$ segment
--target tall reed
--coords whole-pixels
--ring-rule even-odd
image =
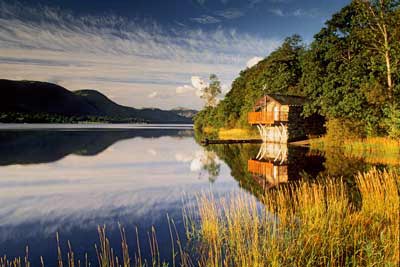
[[[337,180],[315,183],[303,182],[294,187],[288,187],[269,192],[262,198],[263,206],[257,200],[242,193],[235,194],[228,198],[216,201],[211,195],[203,194],[198,199],[199,218],[198,239],[202,251],[201,266],[391,266],[398,266],[399,260],[399,174],[392,172],[380,172],[374,169],[367,173],[357,175],[356,180],[362,199],[361,209],[353,206],[348,197],[344,183]]]
[[[194,266],[189,256],[182,246],[174,221],[167,216],[173,246],[177,245],[177,252],[173,251],[172,259],[173,263],[172,265],[165,261],[161,260],[155,227],[152,227],[151,232],[148,232],[148,244],[150,248],[151,259],[144,259],[141,254],[141,245],[139,241],[139,234],[136,227],[136,250],[132,251],[128,247],[127,235],[124,228],[119,225],[121,242],[120,252],[118,255],[115,249],[111,247],[110,242],[107,236],[105,226],[98,227],[98,234],[99,238],[98,243],[94,244],[96,252],[97,260],[91,263],[86,253],[84,259],[77,259],[73,251],[72,246],[68,240],[68,251],[64,255],[61,246],[61,242],[58,233],[56,234],[57,250],[57,262],[45,263],[45,259],[40,258],[41,263],[41,267],[47,266],[68,267],[88,267],[92,266],[105,267],[168,267],[182,266],[189,267]],[[27,246],[24,258],[19,257],[14,259],[9,259],[5,256],[0,258],[0,267],[31,267],[31,263],[29,259],[29,250]]]

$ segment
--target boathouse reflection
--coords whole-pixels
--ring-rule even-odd
[[[287,183],[289,179],[288,174],[288,148],[286,144],[270,143],[262,143],[262,144],[256,157],[248,160],[248,172],[252,174],[254,180],[265,190],[276,186],[282,183]]]
[[[297,147],[288,146],[287,144],[271,143],[262,143],[256,156],[248,160],[247,169],[256,183],[265,190],[278,186],[280,184],[299,179],[306,173],[308,174],[315,173],[315,175],[323,169],[322,165],[324,160],[322,157],[310,154],[308,149],[305,149]]]

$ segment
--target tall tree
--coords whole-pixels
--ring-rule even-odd
[[[316,36],[309,49],[302,58],[302,68],[303,72],[302,81],[303,86],[308,98],[311,100],[305,110],[308,116],[316,112],[329,118],[351,118],[358,120],[368,117],[365,108],[368,104],[365,96],[360,87],[368,78],[368,59],[364,53],[364,49],[354,32],[354,18],[356,14],[356,8],[354,3],[345,7],[331,18]]]
[[[380,54],[385,63],[386,71],[387,95],[389,99],[393,99],[395,83],[393,76],[394,69],[393,62],[398,61],[392,57],[396,54],[394,50],[399,44],[400,38],[399,31],[400,23],[398,15],[398,11],[400,6],[400,1],[396,0],[356,0],[358,8],[360,22],[363,27],[363,36],[366,42],[365,43]]]
[[[215,107],[217,104],[217,96],[222,93],[221,92],[221,84],[216,74],[211,74],[209,78],[210,81],[208,86],[203,89],[202,93],[201,98],[205,100],[205,103],[206,107]]]

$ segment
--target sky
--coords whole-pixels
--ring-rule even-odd
[[[229,91],[231,83],[241,71],[255,64],[279,46],[285,37],[300,33],[306,43],[310,43],[314,36],[323,26],[325,21],[347,4],[348,0],[165,0],[0,0],[0,78],[18,80],[36,80],[56,83],[70,90],[89,89],[96,89],[120,104],[137,107],[156,107],[166,109],[181,107],[200,109],[204,104],[200,97],[202,88],[206,85],[210,74],[214,73],[221,79],[223,95]]]

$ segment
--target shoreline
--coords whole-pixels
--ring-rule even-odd
[[[70,123],[72,124],[66,123],[57,124],[45,123],[22,123],[24,124],[16,123],[0,123],[0,131],[19,130],[23,131],[24,130],[82,130],[118,130],[141,129],[176,129],[193,130],[193,124],[152,124],[134,123],[128,124],[120,123],[122,124],[110,123]]]

